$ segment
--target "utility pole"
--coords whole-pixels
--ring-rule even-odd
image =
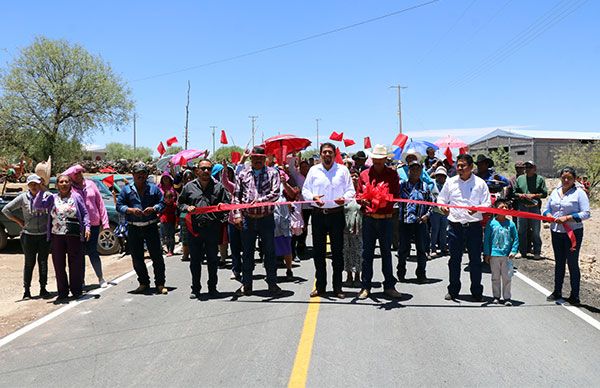
[[[401,89],[406,89],[407,87],[399,85],[393,85],[395,86],[390,86],[390,88],[394,88],[398,90],[398,109],[399,129],[399,133],[402,134],[402,122],[401,103]]]
[[[316,123],[316,145],[318,149],[319,147],[319,121],[321,121],[320,117],[315,119]]]
[[[136,149],[136,114],[134,111],[133,120],[133,146],[134,152]]]
[[[188,81],[187,99],[186,110],[185,130],[185,136],[184,149],[188,150],[188,126],[189,108],[189,103],[190,89],[191,85],[189,79]]]
[[[252,126],[252,145],[254,148],[255,142],[255,123],[258,116],[249,116],[250,120],[251,118]]]
[[[215,154],[215,131],[217,127],[218,126],[210,126],[210,127],[212,130],[212,144],[213,142],[212,152],[213,158]],[[217,162],[216,159],[215,162]]]

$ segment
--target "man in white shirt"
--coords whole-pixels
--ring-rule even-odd
[[[332,255],[333,279],[332,278],[334,294],[340,299],[345,297],[342,288],[342,279],[344,262],[343,257],[343,233],[345,225],[344,208],[344,203],[355,196],[355,191],[348,168],[343,165],[334,162],[336,147],[330,143],[323,143],[320,147],[320,154],[322,163],[314,165],[308,172],[302,190],[302,194],[305,200],[313,200],[312,217],[313,249],[316,283],[316,289],[311,293],[311,297],[321,296],[325,294],[327,282],[327,274],[325,257],[326,253],[326,238],[329,233]]]
[[[449,267],[449,280],[448,293],[444,299],[453,300],[458,297],[461,286],[460,279],[462,254],[466,244],[468,252],[471,285],[470,289],[473,300],[478,302],[483,300],[483,287],[481,283],[481,261],[483,231],[481,223],[482,219],[482,213],[461,209],[451,208],[440,206],[440,210],[447,215],[449,224],[448,233],[448,243],[450,252]],[[474,165],[472,156],[468,154],[462,154],[457,157],[456,167],[457,175],[447,180],[436,201],[441,204],[491,207],[491,200],[489,190],[484,180],[476,176],[472,172]]]

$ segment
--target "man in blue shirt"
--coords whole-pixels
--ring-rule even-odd
[[[145,293],[149,287],[150,281],[147,268],[144,262],[144,242],[146,243],[153,265],[156,288],[157,294],[167,294],[168,292],[165,286],[165,265],[161,246],[158,226],[159,220],[158,214],[164,209],[163,194],[155,184],[147,182],[149,172],[147,166],[140,161],[133,166],[133,183],[124,186],[117,199],[117,211],[125,215],[129,226],[128,233],[128,242],[131,253],[134,269],[138,277],[139,287],[131,293]]]
[[[477,166],[477,171],[476,175],[485,181],[491,194],[498,193],[502,192],[505,188],[510,186],[510,181],[505,177],[499,174],[495,173],[493,169],[494,165],[494,161],[490,158],[482,154],[477,156],[476,164]]]

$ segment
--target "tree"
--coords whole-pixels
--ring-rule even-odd
[[[320,155],[319,149],[317,148],[312,148],[304,151],[302,151],[301,155],[302,159],[308,159],[312,157],[314,156],[312,155]]]
[[[116,142],[112,142],[107,144],[105,148],[106,152],[106,158],[109,160],[113,160],[124,159],[136,161],[148,161],[152,160],[152,155],[153,151],[149,148],[143,147],[137,147],[135,151],[131,145]]]
[[[50,154],[57,169],[80,157],[82,141],[97,131],[103,132],[108,127],[118,130],[127,123],[134,104],[130,98],[130,91],[123,80],[113,72],[112,68],[98,56],[88,53],[82,46],[62,40],[51,40],[44,37],[37,37],[31,45],[23,49],[8,69],[0,75],[0,86],[2,93],[0,100],[0,127],[5,135],[7,131],[11,135],[2,139],[9,148],[18,147],[35,160],[45,160]],[[66,141],[73,145],[78,142],[80,147],[71,147],[71,153],[62,148]]]
[[[508,176],[511,172],[511,162],[510,153],[503,147],[501,147],[496,150],[490,151],[489,156],[494,162],[494,169],[497,173]]]
[[[178,153],[183,150],[183,147],[179,146],[170,146],[172,147],[167,147],[166,151],[164,155],[174,155]]]
[[[241,154],[245,153],[244,152],[244,151],[241,147],[233,145],[231,146],[226,146],[216,149],[215,154],[210,157],[214,162],[220,162],[225,159],[229,160],[230,162],[231,158],[231,152],[235,151],[240,153]]]
[[[590,184],[590,197],[597,197],[600,184],[600,142],[588,144],[574,144],[558,148],[554,152],[554,165],[557,171],[567,166],[573,167],[579,176],[586,175]]]

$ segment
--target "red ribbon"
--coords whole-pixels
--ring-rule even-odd
[[[382,194],[384,187],[379,185],[386,184],[383,181],[376,185],[367,184],[365,188],[370,187],[367,195],[372,197],[371,202],[371,207],[366,209],[373,212],[386,206],[388,202],[412,203],[431,206],[463,209],[476,212],[496,214],[524,218],[533,219],[550,222],[555,222],[555,218],[538,214],[508,209],[501,209],[493,207],[472,206],[443,204],[432,202],[418,200],[402,199],[393,199],[389,193],[389,197]],[[193,212],[189,212],[185,218],[188,229],[195,237],[199,235],[193,231],[191,216],[195,214],[204,214],[223,211],[241,210],[260,207],[273,206],[278,206],[294,204],[309,204],[316,201],[288,201],[286,202],[265,202],[249,204],[220,204],[212,206],[198,207]],[[575,235],[572,229],[564,222],[563,226],[571,242],[571,251],[575,251],[577,243]],[[367,199],[364,194],[357,199]],[[324,202],[334,202],[333,200],[323,201]]]

